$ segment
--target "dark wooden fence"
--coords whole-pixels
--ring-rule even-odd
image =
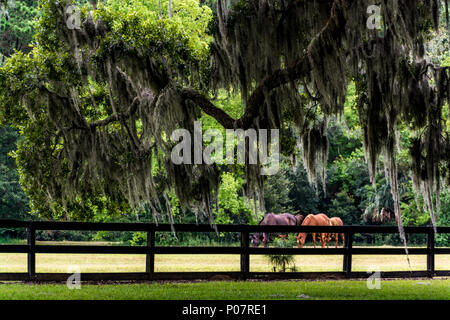
[[[316,278],[327,279],[352,278],[368,278],[368,273],[352,271],[352,255],[405,255],[405,250],[401,248],[372,248],[368,247],[360,248],[353,247],[353,235],[358,234],[393,234],[398,232],[397,227],[383,226],[353,226],[331,227],[293,226],[259,226],[237,225],[217,225],[217,231],[208,225],[193,225],[179,224],[174,226],[177,233],[182,232],[220,232],[241,233],[241,242],[239,247],[228,246],[214,247],[172,247],[155,245],[155,232],[172,232],[171,226],[164,224],[159,225],[139,223],[87,223],[65,222],[26,222],[6,220],[0,220],[0,228],[27,228],[27,245],[0,245],[0,253],[27,253],[27,273],[0,273],[0,280],[43,281],[64,281],[71,275],[64,273],[36,273],[36,254],[42,253],[75,254],[146,254],[146,271],[130,273],[82,273],[82,280],[100,281],[105,280],[182,280],[205,279],[308,279]],[[147,232],[147,246],[139,246],[36,245],[36,230],[118,231]],[[250,272],[250,255],[260,255],[262,254],[327,255],[343,255],[343,270],[339,272]],[[155,272],[155,254],[233,254],[240,255],[240,272]],[[336,232],[345,234],[345,247],[315,248],[252,248],[250,242],[250,234],[254,232],[280,232],[284,233],[313,232]],[[435,270],[435,254],[450,254],[450,248],[435,248],[435,234],[431,227],[406,227],[404,231],[408,234],[425,234],[427,238],[427,248],[409,248],[409,255],[427,255],[427,270],[419,271],[399,271],[381,272],[381,276],[387,278],[450,276],[450,271]],[[437,233],[450,233],[450,227],[438,227]]]

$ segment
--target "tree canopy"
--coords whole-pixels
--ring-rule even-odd
[[[81,8],[79,27],[71,28],[67,21],[75,22],[73,14],[65,9],[73,2],[48,0],[42,3],[33,49],[29,53],[19,52],[11,56],[0,70],[0,117],[17,127],[25,137],[17,152],[17,161],[23,173],[21,183],[32,200],[32,209],[42,211],[66,209],[84,211],[88,204],[115,210],[124,210],[129,207],[148,206],[156,215],[162,206],[170,207],[169,192],[175,193],[182,206],[211,217],[211,205],[217,197],[220,181],[218,165],[173,164],[170,157],[174,143],[169,138],[175,129],[182,128],[194,133],[194,121],[206,114],[226,129],[281,129],[281,153],[286,156],[296,155],[296,140],[300,144],[309,184],[326,186],[326,165],[330,149],[327,128],[334,118],[343,116],[349,85],[355,84],[357,112],[371,181],[375,185],[378,160],[382,159],[392,195],[396,217],[402,231],[398,178],[399,129],[407,126],[413,133],[409,147],[409,163],[416,192],[423,195],[434,225],[443,183],[450,183],[450,150],[448,105],[450,101],[450,69],[426,58],[426,46],[442,23],[441,11],[448,18],[448,0],[403,0],[381,1],[374,7],[373,1],[329,0],[304,1],[300,0],[217,1],[213,10],[197,1],[172,1],[172,13],[169,18],[167,1],[119,1],[99,1],[94,7],[88,3]],[[260,175],[260,163],[244,165],[246,195],[258,200],[262,206],[264,176]],[[239,111],[231,114],[216,102],[221,91],[241,98]]]

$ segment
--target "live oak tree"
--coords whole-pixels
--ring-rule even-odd
[[[124,210],[129,207],[148,206],[156,216],[162,207],[170,208],[167,192],[175,192],[182,206],[211,217],[211,205],[217,196],[219,171],[216,165],[173,164],[169,159],[174,144],[169,138],[174,129],[183,128],[193,132],[194,121],[206,113],[225,129],[280,128],[282,153],[288,155],[296,153],[293,137],[298,136],[309,182],[317,187],[319,178],[325,186],[328,151],[327,126],[331,118],[342,115],[348,85],[355,82],[358,99],[358,113],[363,139],[366,160],[374,184],[378,160],[383,159],[387,178],[391,186],[395,212],[402,233],[396,157],[399,125],[408,126],[415,134],[410,151],[410,165],[415,188],[423,194],[434,224],[441,188],[450,182],[450,140],[448,134],[448,103],[450,99],[450,68],[430,63],[426,58],[424,45],[439,27],[441,11],[448,15],[448,1],[432,0],[313,0],[282,0],[218,1],[213,11],[195,1],[171,1],[171,19],[167,11],[168,1],[124,1],[119,7],[115,1],[98,1],[95,11],[89,4],[82,8],[79,28],[68,28],[67,19],[74,19],[65,10],[70,1],[50,1],[43,2],[35,47],[30,54],[19,53],[11,57],[0,71],[0,101],[2,118],[16,125],[25,137],[17,153],[24,188],[32,200],[34,210],[42,211],[67,209],[83,212],[87,206],[105,206],[113,210]],[[259,174],[260,165],[246,164],[246,196],[261,200],[263,196],[263,177]],[[224,90],[242,97],[241,115],[233,117],[216,104],[217,93]]]

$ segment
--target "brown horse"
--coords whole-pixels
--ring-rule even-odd
[[[292,215],[294,214],[287,213],[279,214],[269,213],[264,216],[264,218],[260,221],[259,225],[300,225],[305,217],[300,214]],[[254,247],[258,247],[260,243],[261,233],[254,233],[251,238],[252,246]],[[269,234],[263,232],[263,239],[264,247],[267,247],[269,240]]]
[[[288,213],[284,213],[279,216],[287,215],[292,222],[291,217],[293,216],[295,220],[295,224],[291,224],[293,223],[289,224],[292,225],[300,226],[303,221],[305,217],[305,216],[300,213],[298,213],[294,215]],[[288,235],[286,234],[280,234],[279,237],[284,240],[286,240],[288,237]]]
[[[303,221],[302,226],[330,226],[330,220],[325,214],[321,213],[316,215],[312,214],[309,214]],[[302,233],[302,232],[298,234],[297,239],[297,243],[299,248],[302,248],[306,240],[307,233]],[[326,233],[321,233],[320,236],[321,247],[324,248],[327,238]],[[316,233],[312,233],[313,239],[314,248],[316,248]]]
[[[342,220],[338,217],[333,217],[329,219],[332,226],[342,226],[344,225]],[[327,236],[327,246],[328,248],[328,244],[332,236],[336,241],[335,248],[337,248],[339,235],[338,233],[329,233]],[[345,240],[345,236],[344,233],[341,233],[341,240],[342,238],[343,248],[344,246]]]

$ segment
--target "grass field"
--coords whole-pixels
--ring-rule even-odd
[[[69,267],[77,267],[83,272],[145,272],[145,255],[107,254],[36,254],[36,271],[50,273],[57,272],[66,273]],[[155,262],[155,272],[190,271],[239,271],[241,258],[237,255],[156,255]],[[357,271],[367,271],[369,267],[374,266],[379,267],[381,271],[404,271],[410,270],[405,256],[359,255],[354,255],[352,270]],[[295,257],[295,264],[298,271],[342,271],[342,265],[343,257],[339,255],[334,256],[328,255],[321,256],[313,255],[305,255]],[[0,272],[26,272],[27,260],[26,254],[0,253]],[[255,272],[272,271],[272,267],[268,262],[266,257],[262,255],[252,255],[250,263],[251,271]],[[426,257],[422,255],[410,255],[411,270],[426,270]],[[450,255],[436,255],[436,270],[450,270]]]
[[[315,281],[241,282],[237,281],[227,282],[155,283],[129,283],[96,285],[92,284],[83,284],[81,290],[69,290],[65,284],[46,284],[0,283],[0,299],[126,299],[240,299],[370,299],[441,299],[450,300],[450,280],[442,279],[433,280],[382,280],[381,290],[368,290],[366,280]],[[103,254],[36,254],[36,272],[70,272],[69,268],[79,268],[82,272],[145,272],[145,255]],[[185,271],[238,271],[240,266],[240,257],[236,255],[157,255],[155,266],[156,272]],[[383,256],[355,255],[353,259],[353,271],[366,271],[371,266],[379,267],[383,271],[393,271],[410,270],[405,256]],[[295,264],[298,271],[341,271],[343,256],[319,255],[309,255],[307,256],[296,256]],[[26,272],[26,254],[17,254],[1,253],[0,258],[0,272]],[[252,255],[251,260],[251,271],[273,271],[266,257],[261,255]],[[410,256],[412,270],[426,270],[426,256]],[[436,270],[450,270],[450,255],[437,255],[436,260]],[[105,245],[108,243],[97,243],[97,245]]]
[[[124,299],[135,300],[145,299],[152,300],[221,300],[225,299],[236,300],[297,300],[301,299],[316,300],[392,300],[417,299],[450,300],[450,280],[382,280],[380,289],[368,289],[366,281],[341,280],[343,281],[294,281],[260,282],[251,281],[243,282],[207,282],[185,283],[150,283],[130,284],[82,285],[79,290],[70,290],[63,284],[38,285],[20,284],[0,284],[0,300],[30,299],[61,300],[73,299],[82,300],[86,299],[93,300],[120,300]]]

